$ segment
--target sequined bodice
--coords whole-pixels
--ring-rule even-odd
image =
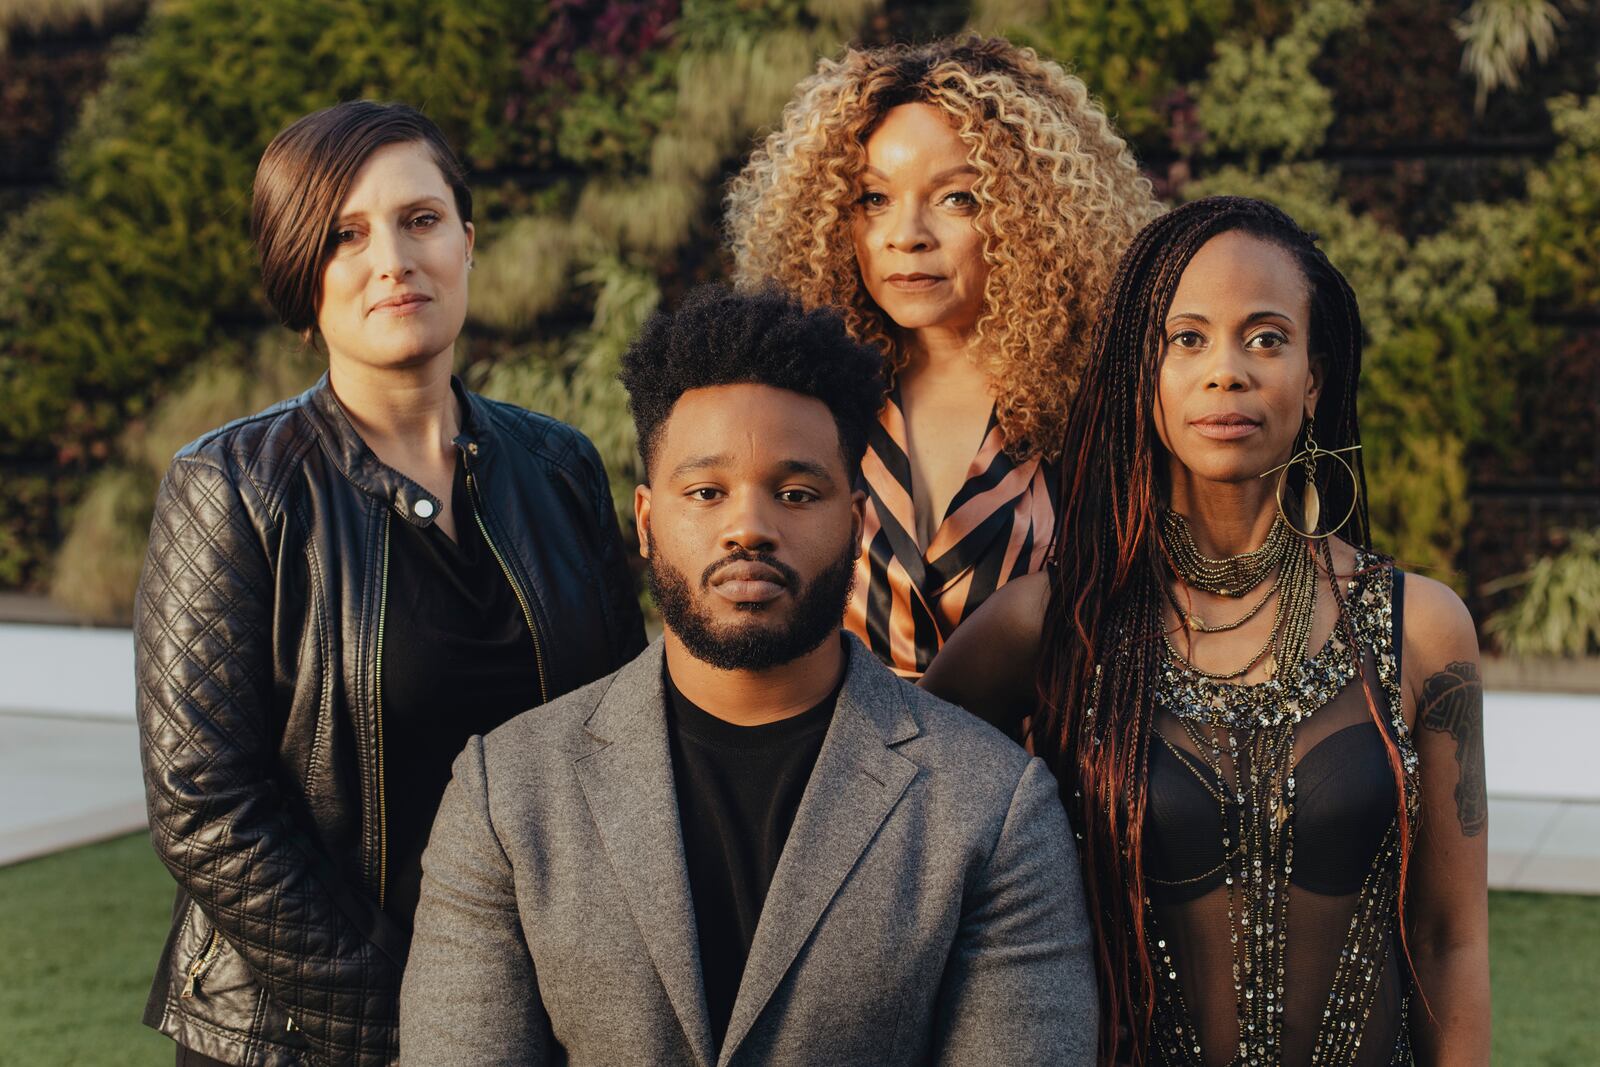
[[[1397,943],[1399,832],[1395,776],[1385,734],[1399,753],[1408,812],[1416,809],[1416,756],[1403,718],[1395,637],[1394,572],[1380,559],[1363,553],[1343,589],[1347,620],[1309,660],[1262,683],[1242,686],[1206,679],[1175,657],[1165,660],[1158,686],[1145,823],[1146,931],[1156,973],[1156,1019],[1151,1052],[1155,1062],[1190,1065],[1309,1063],[1367,1065],[1411,1062],[1406,1030],[1407,989]],[[1373,722],[1369,693],[1383,724]]]

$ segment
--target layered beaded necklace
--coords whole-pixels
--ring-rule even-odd
[[[1184,608],[1169,587],[1169,598],[1187,630],[1213,634],[1239,628],[1276,595],[1277,606],[1271,631],[1258,651],[1239,669],[1217,672],[1203,670],[1187,660],[1169,635],[1156,702],[1177,717],[1196,750],[1204,755],[1222,790],[1216,793],[1224,833],[1222,844],[1238,1040],[1238,1064],[1281,1063],[1290,879],[1294,864],[1295,725],[1332,696],[1354,674],[1353,660],[1337,632],[1328,645],[1336,655],[1315,693],[1308,691],[1307,646],[1317,598],[1317,558],[1312,547],[1278,518],[1261,548],[1237,557],[1213,560],[1198,552],[1184,517],[1168,510],[1163,516],[1163,538],[1174,575],[1190,587],[1237,600],[1268,584],[1268,588],[1247,613],[1230,623],[1208,625]],[[1243,676],[1265,658],[1268,682],[1252,686],[1225,683]],[[1333,575],[1327,541],[1319,542],[1329,576]],[[1228,818],[1229,803],[1238,806],[1237,823]],[[1238,826],[1239,841],[1230,838],[1228,826]]]
[[[1276,594],[1277,606],[1272,627],[1260,648],[1240,667],[1223,673],[1204,670],[1187,661],[1167,634],[1168,653],[1184,662],[1193,672],[1216,681],[1242,677],[1264,660],[1269,679],[1285,666],[1293,667],[1304,661],[1316,602],[1316,561],[1307,542],[1292,531],[1281,516],[1274,523],[1263,546],[1246,554],[1218,560],[1203,556],[1196,547],[1185,518],[1171,510],[1163,512],[1163,538],[1174,574],[1192,588],[1238,600],[1265,584],[1269,573],[1277,577],[1249,610],[1231,622],[1211,625],[1181,604],[1169,586],[1168,597],[1187,630],[1199,633],[1219,633],[1237,629],[1255,616]]]

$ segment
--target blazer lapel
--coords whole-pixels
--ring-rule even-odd
[[[888,747],[916,735],[918,728],[906,705],[897,680],[854,636],[847,636],[850,661],[833,719],[799,807],[762,910],[718,1062],[728,1065],[846,878],[916,774],[917,766]]]
[[[579,781],[605,850],[639,932],[700,1067],[710,1067],[715,1057],[705,1003],[695,915],[689,886],[668,741],[662,680],[663,651],[659,639],[618,675],[585,727],[591,735],[606,746],[575,761]]]

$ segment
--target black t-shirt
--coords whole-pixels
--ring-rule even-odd
[[[838,686],[822,703],[794,717],[761,726],[738,726],[712,716],[686,699],[664,671],[673,771],[690,887],[694,905],[708,1012],[716,1046],[723,1042],[764,901],[832,717],[838,694]]]
[[[420,893],[421,857],[454,760],[472,735],[485,733],[540,701],[534,644],[518,599],[477,524],[462,466],[458,463],[451,499],[458,541],[453,542],[435,524],[422,528],[394,519],[391,528],[381,675],[388,862],[386,913],[409,930]]]

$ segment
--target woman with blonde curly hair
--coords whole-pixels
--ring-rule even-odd
[[[1001,39],[966,37],[921,45],[849,50],[800,84],[778,127],[755,152],[728,194],[728,232],[738,285],[777,285],[810,306],[837,306],[853,335],[884,353],[894,385],[872,436],[862,470],[867,501],[864,546],[846,624],[900,675],[918,678],[955,626],[1008,580],[1040,569],[1054,527],[1057,491],[1052,465],[1040,461],[1057,453],[1090,326],[1123,248],[1159,209],[1130,152],[1080,80],[1036,54]]]

